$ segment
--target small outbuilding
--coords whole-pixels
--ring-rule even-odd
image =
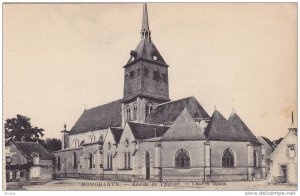
[[[36,142],[32,142],[16,141],[10,138],[11,139],[6,139],[5,144],[6,168],[6,182],[15,182],[38,181],[48,181],[54,178],[54,156],[40,144]]]

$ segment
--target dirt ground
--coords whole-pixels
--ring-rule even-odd
[[[141,182],[139,183],[127,182],[105,181],[97,180],[71,179],[58,179],[44,184],[34,185],[27,185],[22,188],[29,190],[93,190],[200,190],[230,190],[253,191],[260,191],[264,190],[275,191],[283,190],[288,191],[293,191],[297,190],[297,186],[285,185],[274,185],[270,184],[266,181],[256,181],[222,182],[212,183],[200,182],[187,182],[189,183],[181,182],[180,183],[174,182],[157,183],[149,182]]]

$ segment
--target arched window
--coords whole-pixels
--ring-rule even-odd
[[[91,152],[89,155],[89,159],[88,157],[89,161],[89,169],[93,168],[93,155]]]
[[[74,152],[73,155],[73,168],[76,169],[77,167],[77,159],[76,152]]]
[[[85,140],[83,140],[80,142],[80,146],[84,144]]]
[[[257,167],[257,161],[258,163],[257,158],[257,154],[255,150],[253,152],[253,165],[256,169]]]
[[[146,160],[145,159],[146,167],[150,167],[150,155],[148,151],[147,150],[145,158]]]
[[[146,108],[146,115],[145,113],[146,117],[148,117],[148,116],[151,112],[153,108],[153,107],[152,103],[148,102],[150,103],[147,103]]]
[[[60,156],[58,156],[57,161],[57,169],[59,172],[61,168],[60,157]]]
[[[175,157],[175,167],[178,168],[190,168],[190,157],[188,152],[184,149],[180,149],[176,152]]]
[[[225,167],[234,167],[234,157],[233,153],[231,149],[227,148],[223,153],[222,160],[222,166]]]
[[[134,103],[133,108],[133,119],[136,120],[137,118],[137,107],[136,103]]]
[[[96,138],[94,135],[92,135],[89,137],[90,141],[91,142],[95,142]]]
[[[103,144],[103,138],[102,134],[99,138],[99,143],[102,144]]]
[[[79,146],[79,141],[80,140],[76,139],[74,141],[74,148],[80,147]]]
[[[131,110],[129,105],[127,105],[126,110],[127,120],[131,120]]]

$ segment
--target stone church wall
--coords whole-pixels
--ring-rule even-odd
[[[176,180],[199,181],[203,181],[204,177],[204,140],[193,140],[191,141],[167,141],[161,142],[161,158],[162,176],[163,180]],[[182,148],[189,152],[190,160],[190,168],[186,169],[181,169],[175,168],[175,155],[177,151]]]

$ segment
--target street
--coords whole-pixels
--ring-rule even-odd
[[[127,182],[96,180],[74,179],[58,179],[44,184],[34,185],[27,185],[22,188],[29,190],[227,190],[256,191],[267,190],[274,191],[283,190],[288,191],[292,191],[297,190],[297,186],[285,185],[276,185],[268,184],[267,180],[261,181],[256,181],[222,182],[179,182],[162,182],[164,183],[156,182],[150,182],[146,181],[142,182]]]

